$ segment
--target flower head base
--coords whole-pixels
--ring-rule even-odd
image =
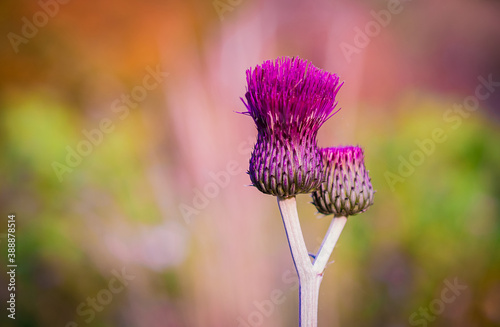
[[[336,217],[352,215],[366,211],[373,203],[374,193],[369,176],[364,164],[364,154],[362,149],[358,147],[348,146],[349,147],[329,148],[320,149],[325,167],[324,181],[318,190],[312,193],[313,203],[319,212],[327,215],[332,213]]]
[[[266,61],[260,66],[247,70],[247,78],[248,88],[243,101],[248,110],[245,114],[249,115],[254,119],[258,132],[257,141],[250,160],[249,173],[253,184],[263,193],[284,197],[292,196],[299,193],[309,193],[321,184],[323,165],[316,143],[316,137],[318,130],[325,121],[330,118],[337,103],[335,97],[341,85],[337,76],[321,70],[302,59],[283,57],[274,61]]]

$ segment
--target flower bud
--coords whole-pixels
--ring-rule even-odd
[[[366,211],[373,203],[374,193],[369,176],[364,164],[364,154],[362,149],[358,147],[348,146],[349,147],[328,148],[320,149],[320,151],[324,165],[324,179],[321,185],[312,195],[313,203],[319,212],[326,215],[332,214],[336,217],[354,215],[358,213]]]

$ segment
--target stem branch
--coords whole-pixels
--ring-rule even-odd
[[[334,248],[347,221],[347,217],[334,217],[324,238],[321,246],[316,256],[313,264],[314,270],[318,273],[322,273],[324,270]]]
[[[347,220],[346,217],[333,218],[313,265],[311,262],[303,236],[297,211],[295,196],[285,198],[277,197],[278,204],[284,225],[292,257],[299,279],[299,296],[300,306],[299,327],[317,327],[317,318],[319,291],[324,269]]]
[[[299,327],[317,327],[317,318],[319,287],[321,282],[322,275],[315,274],[307,249],[303,236],[297,211],[295,195],[294,197],[284,198],[278,197],[278,204],[284,225],[292,257],[299,279],[299,304],[300,308],[299,319]]]
[[[312,265],[303,236],[298,215],[295,196],[284,198],[278,197],[278,204],[284,225],[290,249],[292,256],[299,278],[307,272],[312,270]]]

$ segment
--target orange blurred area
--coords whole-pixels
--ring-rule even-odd
[[[322,69],[339,74],[344,83],[338,95],[340,111],[319,130],[318,146],[361,145],[376,193],[374,205],[365,213],[350,217],[325,273],[319,301],[319,326],[500,326],[500,186],[499,113],[500,101],[500,2],[451,0],[439,1],[245,1],[241,0],[106,2],[68,0],[6,1],[0,3],[2,45],[0,49],[0,209],[0,301],[0,326],[190,326],[217,327],[298,326],[298,282],[275,198],[253,188],[246,172],[256,133],[253,121],[242,113],[247,69],[280,56],[300,56]],[[308,195],[300,195],[297,204],[308,251],[316,252],[332,218],[318,215]],[[8,238],[8,215],[14,213],[16,242],[15,319],[9,318]]]

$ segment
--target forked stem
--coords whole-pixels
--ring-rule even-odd
[[[346,217],[334,218],[331,224],[315,259],[313,264],[311,262],[303,236],[298,215],[295,196],[285,198],[277,197],[278,204],[284,225],[292,257],[299,279],[299,307],[299,327],[317,327],[317,320],[319,289],[323,276],[323,272],[333,249],[347,220]]]

